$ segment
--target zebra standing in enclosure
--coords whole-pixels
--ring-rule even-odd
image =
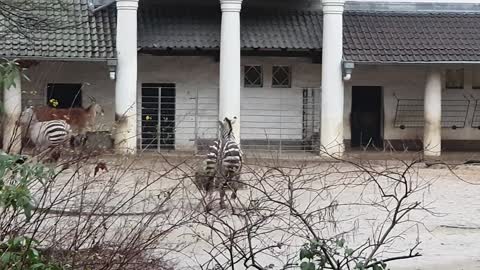
[[[209,151],[203,164],[203,172],[197,172],[195,177],[197,184],[206,191],[209,197],[214,189],[219,189],[220,197],[220,206],[223,210],[225,207],[225,201],[226,189],[232,189],[231,199],[236,199],[238,194],[236,194],[240,181],[240,177],[243,161],[243,155],[240,146],[236,141],[233,132],[232,126],[236,121],[236,117],[233,120],[225,118],[223,122],[219,120],[220,130],[220,138],[213,143],[209,148]]]
[[[71,127],[66,121],[62,120],[55,120],[39,122],[32,108],[27,108],[23,113],[20,119],[20,122],[27,127],[29,138],[35,146],[36,149],[42,151],[46,149],[55,147],[59,146],[63,144],[70,139],[71,135]]]

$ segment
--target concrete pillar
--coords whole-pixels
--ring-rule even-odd
[[[222,14],[221,27],[220,63],[220,75],[219,84],[220,88],[219,95],[219,119],[222,120],[226,117],[232,119],[236,117],[236,124],[233,125],[233,133],[237,141],[240,142],[240,115],[241,83],[241,68],[240,21],[240,13],[242,4],[242,0],[220,0]]]
[[[342,73],[343,41],[343,15],[345,0],[322,0],[323,8],[323,35],[322,58],[322,93],[321,116],[321,137],[322,155],[331,155],[339,157],[343,155],[344,149],[344,145],[343,141],[344,137],[344,124],[343,120],[344,116],[344,87]]]
[[[116,124],[113,132],[115,140],[116,150],[121,153],[136,153],[137,145],[137,121],[136,117],[137,111],[137,107],[136,103],[137,99],[137,18],[138,0],[117,0],[117,27],[116,38],[117,60],[115,95],[115,116]]]
[[[14,75],[14,84],[5,88],[3,92],[4,109],[3,134],[3,151],[13,154],[18,154],[21,149],[21,129],[17,122],[19,119],[21,112],[21,72],[19,69]]]
[[[441,155],[441,104],[442,82],[441,70],[432,70],[428,72],[426,82],[424,104],[424,116],[425,120],[424,133],[424,155],[433,157]]]

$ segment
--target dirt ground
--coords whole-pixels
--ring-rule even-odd
[[[417,167],[416,178],[431,182],[429,188],[423,192],[420,199],[428,205],[428,209],[435,213],[435,215],[422,214],[414,217],[421,223],[413,229],[406,231],[402,236],[402,240],[397,241],[392,248],[392,252],[405,252],[413,241],[419,240],[421,243],[418,250],[423,256],[414,259],[404,260],[390,263],[389,267],[393,270],[480,270],[480,164],[464,164],[465,161],[480,159],[480,155],[473,153],[454,153],[444,156],[443,160],[453,166],[435,165],[428,166],[434,162],[420,163]],[[178,269],[198,269],[198,263],[208,258],[206,251],[209,247],[184,235],[188,228],[172,234],[171,239],[172,244],[178,241],[191,241],[183,252],[175,254],[172,258],[177,264]],[[323,170],[324,166],[329,166],[332,162],[337,163],[339,167],[346,169],[350,168],[347,163],[319,158],[312,155],[294,154],[278,159],[277,155],[265,154],[250,155],[246,161],[248,167],[261,167],[274,162],[283,166],[293,163],[304,162],[319,163],[317,170]],[[144,156],[135,163],[136,168],[149,168],[159,173],[172,164],[187,160],[191,163],[198,162],[187,155],[165,155],[161,157],[153,154]],[[350,153],[347,157],[347,161],[370,160],[378,166],[383,166],[384,162],[400,164],[401,159],[411,159],[419,156],[415,154],[396,153],[392,155],[391,153]],[[358,215],[359,222],[365,224],[376,217],[370,214]],[[358,195],[358,189],[343,193],[341,199],[348,200]],[[109,164],[119,163],[119,157],[110,156],[99,158]],[[368,229],[362,228],[356,234],[359,239],[369,234]],[[339,213],[345,216],[350,216],[356,209],[348,209]],[[248,191],[243,189],[239,194],[240,198],[245,197]],[[124,187],[127,191],[130,183],[125,183]],[[266,258],[265,265],[270,264],[270,259]],[[163,187],[168,186],[167,182],[163,183]],[[139,179],[134,176],[130,179]],[[186,200],[184,197],[177,200]]]

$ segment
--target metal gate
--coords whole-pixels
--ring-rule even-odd
[[[140,146],[142,150],[175,150],[175,145],[176,101],[176,93],[175,84],[142,84],[141,103],[141,144]]]

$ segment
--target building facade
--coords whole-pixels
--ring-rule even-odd
[[[109,131],[119,151],[132,152],[139,150],[197,150],[217,136],[217,119],[238,117],[236,134],[245,149],[308,151],[330,155],[341,155],[345,149],[365,147],[418,150],[423,147],[426,155],[439,156],[442,150],[480,150],[480,109],[478,105],[480,86],[480,31],[476,26],[480,20],[480,7],[475,4],[440,5],[436,4],[388,5],[380,3],[357,3],[340,0],[306,1],[286,1],[281,5],[265,0],[252,3],[239,0],[183,1],[120,0],[90,3],[85,0],[72,0],[72,10],[65,11],[73,26],[29,40],[12,34],[0,47],[3,57],[29,60],[24,72],[29,79],[4,92],[4,103],[14,104],[6,112],[4,124],[4,146],[12,142],[8,119],[17,117],[19,107],[47,105],[51,99],[59,100],[61,106],[87,106],[92,99],[104,106],[105,116],[98,121],[97,131]]]

